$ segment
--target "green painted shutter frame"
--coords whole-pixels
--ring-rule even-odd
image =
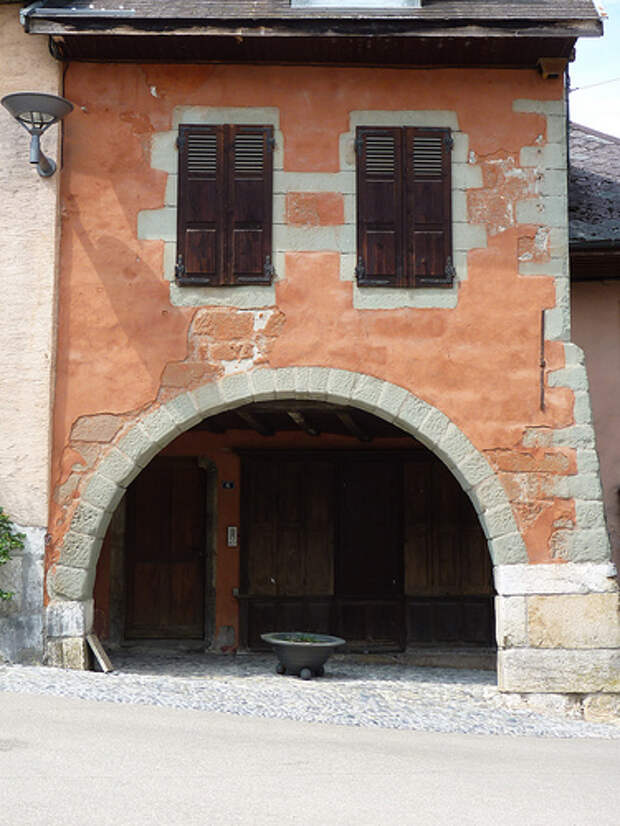
[[[269,126],[198,125],[186,124],[179,126],[178,148],[179,152],[176,282],[181,285],[220,286],[253,283],[270,283],[273,273],[271,265],[272,180],[273,128]]]
[[[358,127],[356,139],[357,159],[357,281],[359,286],[411,287],[418,286],[449,286],[453,283],[451,208],[451,130],[416,127],[389,128]]]

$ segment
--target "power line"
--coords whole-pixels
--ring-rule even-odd
[[[584,90],[620,81],[620,76],[607,80],[595,83],[569,89],[569,92],[573,92],[577,91]]]

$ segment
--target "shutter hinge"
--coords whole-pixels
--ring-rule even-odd
[[[186,271],[183,261],[183,257],[180,253],[177,258],[177,262],[175,266],[175,278],[185,277]]]
[[[362,149],[363,140],[361,135],[357,135],[354,141],[354,146],[356,153],[359,153]]]
[[[271,256],[267,255],[265,259],[264,272],[265,277],[273,278],[275,275],[275,271],[271,261]]]
[[[179,134],[176,139],[175,144],[178,150],[183,149],[185,145],[186,139],[185,135],[183,135]]]
[[[446,261],[445,272],[445,277],[453,280],[456,276],[456,271],[454,266],[452,262],[452,258],[448,257]]]
[[[267,137],[267,148],[272,151],[275,149],[276,145],[276,141],[274,136],[271,135]]]
[[[447,149],[452,150],[454,147],[454,140],[451,134],[446,134],[444,137],[444,143],[447,148]]]
[[[357,279],[363,279],[366,275],[366,270],[364,262],[361,256],[359,256],[357,265],[355,269],[355,274]]]

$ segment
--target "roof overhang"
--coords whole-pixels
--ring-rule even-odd
[[[473,0],[434,0],[420,9],[365,10],[292,9],[281,1],[235,2],[220,3],[179,1],[168,3],[141,0],[127,1],[128,8],[105,9],[111,2],[75,0],[65,7],[61,0],[33,3],[21,12],[26,32],[50,36],[54,54],[66,60],[153,62],[266,62],[376,64],[387,65],[536,67],[539,58],[570,58],[577,37],[601,35],[603,26],[592,5],[582,0],[565,3],[505,2],[505,14],[497,4]],[[581,13],[571,16],[571,7]]]

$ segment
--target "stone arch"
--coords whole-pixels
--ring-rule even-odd
[[[445,414],[404,388],[362,373],[324,367],[293,367],[289,368],[261,368],[248,373],[230,375],[187,392],[160,406],[124,431],[99,464],[83,490],[69,529],[63,540],[58,563],[48,578],[48,592],[52,600],[80,602],[83,606],[90,604],[99,553],[110,518],[129,484],[160,450],[177,436],[207,416],[256,401],[280,398],[315,399],[358,407],[398,426],[424,444],[448,466],[472,501],[486,536],[494,566],[528,562],[525,548],[504,489],[486,458]],[[82,609],[76,605],[77,625],[90,624]],[[53,618],[48,616],[48,633],[53,633]]]

